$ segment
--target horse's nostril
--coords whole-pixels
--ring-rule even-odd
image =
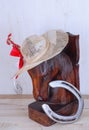
[[[38,96],[38,100],[41,101],[43,100],[41,96]]]

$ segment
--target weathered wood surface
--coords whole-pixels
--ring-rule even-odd
[[[28,113],[28,104],[33,102],[34,100],[33,98],[29,98],[25,96],[25,98],[22,96],[18,96],[17,98],[17,96],[13,98],[14,97],[9,98],[6,96],[4,97],[0,97],[0,130],[35,130],[33,129],[40,130],[58,130],[60,129],[65,130],[69,129],[67,130],[82,130],[86,129],[84,130],[89,130],[89,96],[83,96],[84,98],[84,103],[85,103],[83,112],[81,118],[76,122],[72,124],[65,124],[67,125],[59,124],[57,123],[49,127],[45,127],[35,122],[30,119],[29,120]]]

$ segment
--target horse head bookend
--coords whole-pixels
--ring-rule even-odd
[[[51,30],[53,31],[49,31],[44,34],[40,36],[34,35],[27,38],[23,43],[21,47],[18,46],[11,41],[10,37],[8,38],[7,43],[12,44],[13,44],[13,48],[18,52],[20,59],[20,68],[16,74],[16,77],[20,75],[20,74],[25,71],[29,71],[28,72],[32,79],[33,87],[33,95],[36,100],[36,101],[30,104],[29,103],[28,109],[29,117],[35,121],[43,125],[48,126],[52,125],[56,122],[65,123],[71,123],[77,120],[81,115],[83,108],[84,101],[83,100],[81,95],[79,91],[80,87],[79,82],[79,63],[78,65],[79,59],[79,35],[73,35],[69,33],[66,33],[60,30]],[[11,53],[13,54],[11,55],[17,55],[15,54]]]

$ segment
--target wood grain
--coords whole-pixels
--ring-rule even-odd
[[[13,98],[15,99],[8,98],[4,98],[0,99],[0,130],[35,130],[33,129],[40,130],[60,130],[58,129],[67,130],[65,129],[72,130],[70,129],[75,130],[85,130],[83,129],[89,130],[89,96],[83,96],[84,98],[84,108],[81,118],[76,122],[72,124],[62,125],[64,124],[59,124],[57,123],[49,127],[45,127],[39,124],[34,121],[33,122],[30,118],[29,120],[28,113],[28,104],[33,102],[34,100],[34,99],[30,97],[31,98],[26,97],[26,96],[25,94],[25,98],[19,98],[19,95],[17,99]]]
[[[25,99],[30,98],[34,97],[33,96],[32,94],[27,95],[29,94],[24,95],[26,94],[1,94],[0,97],[0,99],[20,99],[27,98]]]
[[[57,88],[53,89],[49,87],[49,82],[56,80],[63,80],[68,82],[74,85],[78,90],[80,89],[79,74],[79,63],[78,65],[79,59],[79,53],[80,55],[79,46],[79,35],[74,35],[70,33],[68,33],[69,40],[66,46],[62,51],[62,52],[55,56],[50,59],[47,60],[41,63],[33,68],[29,70],[28,69],[28,74],[30,75],[32,79],[33,89],[33,94],[34,98],[38,101],[47,101],[55,103],[66,104],[67,104],[74,100],[75,98],[71,93],[66,90],[62,88]]]

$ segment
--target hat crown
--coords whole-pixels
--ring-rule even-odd
[[[25,40],[22,45],[21,50],[21,52],[24,57],[26,61],[27,62],[31,60],[33,59],[31,58],[37,58],[37,57],[40,53],[40,56],[42,52],[45,51],[46,47],[46,42],[45,38],[44,38],[41,36],[40,36],[35,35],[31,36],[25,39]]]

